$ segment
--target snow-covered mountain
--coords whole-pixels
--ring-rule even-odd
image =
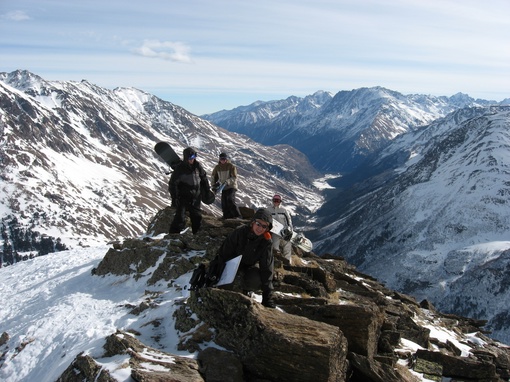
[[[160,209],[169,203],[166,172],[168,168],[152,150],[157,141],[168,141],[179,155],[186,146],[194,146],[199,152],[199,159],[210,175],[220,152],[226,151],[238,167],[240,177],[238,197],[239,206],[265,206],[276,191],[283,194],[289,207],[304,218],[321,205],[323,199],[319,191],[313,184],[319,174],[309,163],[305,156],[290,146],[265,147],[244,136],[223,130],[171,103],[134,88],[103,89],[88,82],[47,81],[27,71],[17,71],[10,73],[0,73],[0,174],[2,181],[0,188],[0,217],[14,216],[27,227],[55,237],[62,237],[64,243],[98,241],[138,235],[146,229],[149,219]],[[219,201],[214,205],[204,207],[211,213],[219,213]]]
[[[320,211],[321,230],[317,234],[316,248],[320,253],[329,252],[343,256],[363,271],[385,282],[388,286],[420,298],[427,298],[444,311],[480,318],[489,319],[488,327],[496,338],[506,341],[510,340],[510,312],[507,304],[510,299],[510,157],[510,106],[494,106],[462,109],[419,129],[396,138],[389,146],[366,161],[351,175],[338,181],[339,192],[328,200]]]
[[[321,91],[303,98],[291,97],[284,100],[257,102],[247,106],[241,106],[229,111],[225,110],[202,116],[206,119],[228,130],[248,135],[259,142],[268,145],[285,143],[291,145],[306,154],[314,166],[321,171],[338,172],[349,172],[365,157],[385,146],[398,135],[415,130],[453,111],[463,107],[494,104],[496,101],[475,100],[466,95],[460,93],[451,97],[439,97],[420,95],[403,95],[397,92],[380,87],[372,87],[339,92],[335,95]]]
[[[286,142],[304,146],[318,169],[346,172],[343,177],[330,182],[337,188],[323,196],[316,181],[320,175],[310,164],[306,156],[288,145],[266,147],[242,135],[225,130],[174,105],[137,89],[127,88],[107,90],[86,82],[47,81],[25,70],[0,75],[0,217],[14,216],[27,227],[55,237],[62,237],[65,244],[96,242],[140,235],[156,212],[168,204],[166,165],[153,152],[154,143],[167,140],[179,153],[188,145],[197,147],[201,161],[210,174],[220,151],[228,152],[239,169],[240,179],[239,204],[249,207],[265,205],[274,192],[282,193],[298,227],[314,225],[317,229],[311,237],[314,241],[316,253],[343,256],[362,270],[396,289],[420,298],[429,298],[442,310],[489,320],[488,327],[500,341],[510,342],[509,313],[504,302],[508,300],[508,256],[510,245],[508,212],[508,106],[487,106],[494,102],[478,100],[459,94],[453,97],[407,96],[381,88],[361,89],[335,94],[319,92],[304,99],[293,97],[278,102],[260,103],[213,115],[238,118],[271,143]],[[207,208],[208,212],[220,214],[217,204]],[[327,203],[317,211],[327,197]]]

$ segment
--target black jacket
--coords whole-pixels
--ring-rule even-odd
[[[261,282],[263,291],[269,291],[273,289],[274,260],[272,252],[272,245],[271,236],[266,234],[258,236],[253,233],[250,225],[243,225],[229,234],[221,246],[218,253],[219,258],[224,262],[240,255],[242,255],[240,267],[249,267],[259,263]]]
[[[169,181],[169,190],[172,200],[177,200],[187,202],[191,202],[201,197],[201,186],[209,190],[209,185],[205,170],[203,168],[199,162],[195,160],[191,166],[187,161],[181,162],[175,169],[172,174]]]

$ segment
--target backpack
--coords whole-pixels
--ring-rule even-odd
[[[225,264],[217,255],[209,264],[208,268],[206,270],[206,264],[202,263],[195,269],[190,279],[190,291],[196,291],[203,287],[209,287],[215,285],[220,279],[222,274],[225,267]]]

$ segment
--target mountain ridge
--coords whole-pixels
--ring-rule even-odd
[[[406,95],[379,86],[370,88],[361,88],[348,91],[344,90],[334,94],[320,91],[304,98],[290,97],[284,100],[260,102],[226,111],[203,115],[204,118],[228,130],[248,135],[257,141],[267,145],[282,143],[290,144],[306,154],[317,169],[327,172],[351,172],[358,162],[384,146],[398,135],[418,128],[463,107],[488,106],[496,101],[475,100],[468,96],[459,93],[451,97],[440,97],[421,95]],[[322,99],[313,107],[307,107],[309,98]]]
[[[179,155],[186,146],[194,146],[199,152],[199,158],[209,176],[220,152],[226,151],[238,167],[240,188],[237,199],[241,206],[266,205],[276,191],[283,194],[289,207],[305,217],[322,203],[320,191],[312,185],[321,176],[301,153],[289,146],[265,147],[241,135],[225,131],[173,104],[134,88],[104,89],[84,81],[46,81],[27,71],[16,71],[11,73],[0,73],[0,130],[2,137],[0,148],[2,185],[0,191],[0,205],[5,214],[14,214],[19,220],[37,227],[42,232],[57,237],[66,236],[64,243],[114,239],[125,236],[133,236],[143,232],[150,216],[170,201],[167,189],[168,168],[153,151],[154,144],[162,139],[168,141]],[[219,214],[220,209],[218,200],[214,205],[203,207],[209,212]]]

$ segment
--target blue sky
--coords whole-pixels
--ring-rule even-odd
[[[302,97],[322,89],[334,93],[363,87],[382,86],[406,94],[452,95],[460,91],[473,97],[499,101],[510,97],[510,2],[506,0],[307,0],[150,0],[140,1],[118,0],[0,0],[0,72],[26,69],[48,80],[86,80],[103,88],[136,87],[180,106],[198,115],[249,104],[258,100],[269,101],[294,95]]]

